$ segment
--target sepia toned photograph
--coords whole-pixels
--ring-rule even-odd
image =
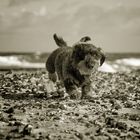
[[[0,140],[140,140],[140,0],[45,0],[0,0]]]

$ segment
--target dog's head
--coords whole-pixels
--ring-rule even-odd
[[[104,63],[105,59],[105,56],[100,47],[99,49],[92,44],[86,42],[90,40],[86,37],[87,38],[82,38],[78,43],[73,46],[73,48],[72,59],[74,60],[74,64],[81,74],[82,75],[90,75],[92,72],[97,70],[99,66],[100,66]],[[89,40],[86,40],[87,39]]]

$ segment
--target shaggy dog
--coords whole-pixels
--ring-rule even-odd
[[[89,97],[91,93],[91,82],[90,78],[92,74],[96,71],[97,71],[98,67],[102,65],[103,64],[105,60],[105,56],[101,49],[96,47],[92,44],[86,42],[91,41],[90,37],[86,36],[82,38],[81,38],[79,42],[73,45],[73,47],[69,47],[65,41],[64,42],[63,38],[59,37],[55,34],[53,35],[54,39],[59,48],[58,48],[52,52],[48,58],[46,63],[46,67],[49,73],[49,79],[50,79],[54,82],[56,82],[58,78],[63,84],[65,88],[67,93],[69,94],[72,99],[77,99]],[[77,89],[81,88],[82,93]]]

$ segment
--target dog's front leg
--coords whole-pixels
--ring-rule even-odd
[[[78,88],[75,83],[73,79],[69,78],[65,80],[64,81],[64,85],[66,89],[66,91],[70,96],[71,99],[81,99],[82,94],[78,89]]]
[[[91,83],[91,81],[89,80],[83,84],[82,87],[82,98],[91,98],[92,96]]]

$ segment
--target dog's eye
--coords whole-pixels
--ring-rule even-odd
[[[80,58],[80,60],[84,60],[85,59],[85,55],[82,55]]]
[[[90,55],[94,56],[94,57],[98,55],[94,52],[90,52]]]
[[[93,55],[96,57],[98,57],[98,55],[96,54]]]
[[[99,55],[95,53],[92,54],[92,55],[95,59],[99,59]]]
[[[78,56],[79,60],[84,60],[85,56],[85,54],[83,53],[79,53]]]

